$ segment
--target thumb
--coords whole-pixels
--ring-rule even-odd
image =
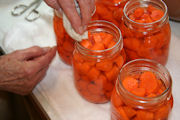
[[[28,60],[35,59],[37,57],[45,55],[50,49],[50,47],[43,47],[43,48],[36,46],[22,50],[19,50],[15,52],[17,54],[13,54],[17,56],[15,57],[20,60]]]

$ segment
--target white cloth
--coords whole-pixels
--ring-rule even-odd
[[[74,85],[73,80],[72,68],[62,62],[57,54],[55,58],[50,66],[46,76],[36,87],[33,92],[35,96],[38,100],[49,116],[53,120],[110,120],[110,103],[102,104],[93,104],[86,101],[80,96],[76,90]],[[17,23],[6,33],[2,42],[3,47],[7,54],[15,50],[27,48],[35,45],[42,46],[53,46],[56,44],[52,21],[53,14],[52,10],[48,11],[46,6],[41,13],[41,18],[33,22],[29,22],[22,20]]]

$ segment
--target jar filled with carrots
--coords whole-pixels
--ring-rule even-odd
[[[169,22],[169,18],[167,12],[167,7],[163,1],[159,0],[132,0],[134,1],[129,1],[125,6],[123,11],[124,13],[123,17],[123,21],[120,27],[123,37],[125,51],[127,55],[127,61],[128,61],[140,58],[152,59],[164,65],[166,64],[168,57],[170,40],[171,36],[171,32]]]
[[[125,53],[123,49],[123,44],[121,33],[119,29],[113,24],[109,22],[100,20],[96,20],[98,21],[92,21],[88,26],[88,39],[85,39],[80,42],[75,43],[75,49],[73,55],[73,63],[74,79],[75,85],[78,91],[83,98],[90,102],[95,103],[104,103],[109,101],[114,85],[115,81],[117,78],[120,69],[125,62],[126,57]]]
[[[128,0],[96,0],[96,7],[94,15],[92,16],[92,20],[105,20],[113,23],[117,26],[119,27],[122,20],[123,10],[123,9],[125,5]]]
[[[173,106],[173,99],[171,91],[172,91],[172,82],[171,77],[167,69],[162,65],[152,60],[146,59],[137,59],[129,62],[124,65],[121,70],[111,97],[111,119],[114,120],[167,120],[170,112]]]
[[[63,25],[62,15],[55,11],[54,14],[53,23],[54,27],[54,31],[56,36],[57,47],[58,53],[62,61],[67,64],[70,65],[72,64],[72,57],[74,49],[75,40],[70,37],[66,31]]]

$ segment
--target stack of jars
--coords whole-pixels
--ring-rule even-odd
[[[111,98],[112,108],[111,106],[112,114],[112,120],[163,120],[167,119],[173,105],[173,101],[171,93],[172,81],[167,69],[161,66],[166,64],[168,57],[170,40],[171,34],[168,16],[167,13],[167,8],[164,2],[160,0],[134,0],[130,1],[126,0],[96,0],[96,7],[94,14],[92,15],[92,19],[87,28],[89,35],[87,40],[83,40],[80,42],[75,42],[66,32],[64,28],[61,15],[55,12],[54,21],[54,30],[56,35],[58,52],[61,58],[66,64],[73,65],[74,77],[75,85],[80,95],[89,102],[96,103],[103,103],[108,102]],[[128,63],[122,68],[122,67],[127,61]]]

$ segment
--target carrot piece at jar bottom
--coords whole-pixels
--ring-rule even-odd
[[[131,91],[134,89],[138,88],[138,80],[137,80],[132,77],[126,77],[122,82],[123,85],[126,90]]]
[[[168,114],[171,108],[170,104],[166,104],[168,105],[164,105],[160,108],[159,109],[156,113],[155,111],[155,119],[158,120],[163,120],[168,118]]]
[[[140,77],[140,82],[139,86],[142,88],[145,88],[147,93],[149,94],[150,93],[156,92],[157,88],[158,90],[158,85],[157,80],[155,74],[149,71],[145,71],[147,72],[142,73]]]
[[[123,105],[123,103],[120,97],[115,90],[114,88],[111,98],[112,102],[111,100],[112,104],[116,107],[120,107],[119,106]]]
[[[121,116],[120,120],[129,120],[129,119],[124,110],[123,107],[119,107],[118,109],[117,107],[118,112],[120,115]]]
[[[120,54],[115,60],[115,62],[118,67],[122,67],[123,63],[124,65],[124,60],[122,56]]]
[[[78,89],[82,90],[86,90],[88,85],[88,82],[87,81],[79,80],[80,81],[76,81],[76,85]]]
[[[136,114],[136,110],[133,109],[133,108],[126,106],[123,107],[123,108],[125,112],[129,119],[135,116]]]
[[[144,97],[146,92],[145,89],[146,88],[136,88],[132,90],[131,93],[137,96]]]
[[[94,84],[88,84],[87,88],[90,93],[93,94],[98,95],[102,95],[104,93],[103,89],[98,86]]]
[[[140,110],[137,111],[137,117],[136,115],[137,119],[138,120],[154,120],[154,114],[151,112]]]

